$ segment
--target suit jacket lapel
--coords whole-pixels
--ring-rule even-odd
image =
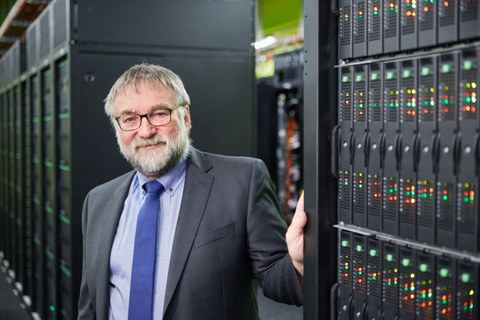
[[[212,176],[205,174],[213,167],[198,150],[191,148],[190,157],[188,160],[186,177],[184,191],[179,215],[175,233],[165,296],[164,314],[171,300],[180,278],[189,255],[210,194],[210,192],[214,179]]]
[[[101,223],[103,232],[99,237],[99,249],[97,257],[97,266],[103,266],[103,268],[98,268],[98,274],[96,278],[101,280],[97,282],[97,298],[100,303],[97,306],[100,315],[104,315],[104,319],[108,319],[109,293],[109,285],[110,255],[114,239],[119,221],[132,179],[133,179],[135,172],[131,172],[118,187],[111,196],[106,208],[109,208],[109,212],[102,213],[103,221],[98,221]],[[104,304],[100,302],[104,300]]]

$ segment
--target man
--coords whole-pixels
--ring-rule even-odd
[[[301,283],[303,279],[303,228],[306,222],[302,197],[293,221],[287,233],[288,249],[284,237],[286,229],[266,167],[259,159],[221,156],[202,152],[192,147],[189,138],[191,123],[189,107],[190,99],[179,77],[169,69],[149,64],[140,64],[128,69],[114,84],[105,101],[105,110],[114,127],[120,151],[135,170],[93,189],[86,197],[82,218],[83,244],[83,271],[79,302],[79,319],[258,319],[256,300],[256,279],[266,296],[281,302],[300,305],[302,301]],[[145,206],[156,214],[141,214]],[[145,236],[154,224],[153,236]],[[151,245],[140,245],[141,241],[153,241]],[[149,190],[151,184],[156,186],[156,194]]]

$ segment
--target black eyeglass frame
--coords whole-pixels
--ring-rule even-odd
[[[146,118],[149,124],[154,127],[159,127],[170,124],[171,122],[172,116],[172,112],[180,107],[182,107],[185,105],[178,105],[177,107],[171,108],[165,108],[165,110],[169,112],[169,121],[163,124],[159,125],[155,125],[151,123],[149,117],[153,112],[151,112],[143,114],[133,114],[140,117],[140,121],[138,127],[134,129],[126,129],[122,128],[121,123],[120,125],[119,119],[127,114],[123,114],[114,118],[116,121],[119,127],[122,131],[126,131],[126,132],[138,130],[141,127],[143,118]]]

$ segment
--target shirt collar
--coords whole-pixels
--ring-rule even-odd
[[[180,162],[173,168],[163,175],[156,179],[156,180],[160,182],[164,188],[166,193],[173,194],[178,187],[185,178],[187,160],[185,159]],[[144,192],[142,186],[150,180],[152,180],[141,173],[137,171],[136,175],[133,181],[138,180],[138,185],[143,195]]]

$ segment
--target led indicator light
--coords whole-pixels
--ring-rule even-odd
[[[364,79],[363,75],[356,75],[355,80],[356,82],[360,82],[364,80]]]
[[[411,70],[404,70],[402,76],[404,78],[408,78],[412,76],[412,74]]]
[[[441,268],[439,272],[440,276],[443,278],[445,278],[449,276],[449,272],[448,268]]]
[[[421,75],[424,76],[430,75],[430,68],[426,67],[423,67],[421,71]]]
[[[54,312],[56,308],[54,307],[56,306],[51,305],[49,308],[50,311]]]
[[[369,251],[369,255],[373,257],[377,256],[378,253],[376,249],[370,249]]]
[[[424,264],[420,264],[419,269],[421,272],[427,272],[428,270],[428,265],[423,263]]]
[[[469,283],[470,281],[470,274],[468,273],[463,273],[461,276],[461,281],[464,283]]]
[[[395,73],[393,72],[387,72],[386,78],[388,79],[386,80],[390,80],[395,78]]]
[[[349,243],[349,241],[347,240],[342,240],[341,245],[343,247],[348,247]]]
[[[446,64],[442,65],[442,67],[441,72],[444,73],[448,73],[452,71],[452,66],[449,64]]]
[[[410,259],[406,258],[402,259],[402,264],[405,268],[406,267],[410,266]]]
[[[393,254],[387,254],[386,256],[386,260],[390,262],[391,262],[395,259],[393,259]]]
[[[345,75],[343,76],[342,77],[342,83],[350,82],[349,81],[350,77],[346,75]]]
[[[465,61],[464,61],[463,65],[463,69],[466,70],[471,70],[473,67],[473,62],[468,60],[467,60]]]
[[[359,252],[363,252],[363,248],[362,245],[357,245],[356,247],[356,251]]]

